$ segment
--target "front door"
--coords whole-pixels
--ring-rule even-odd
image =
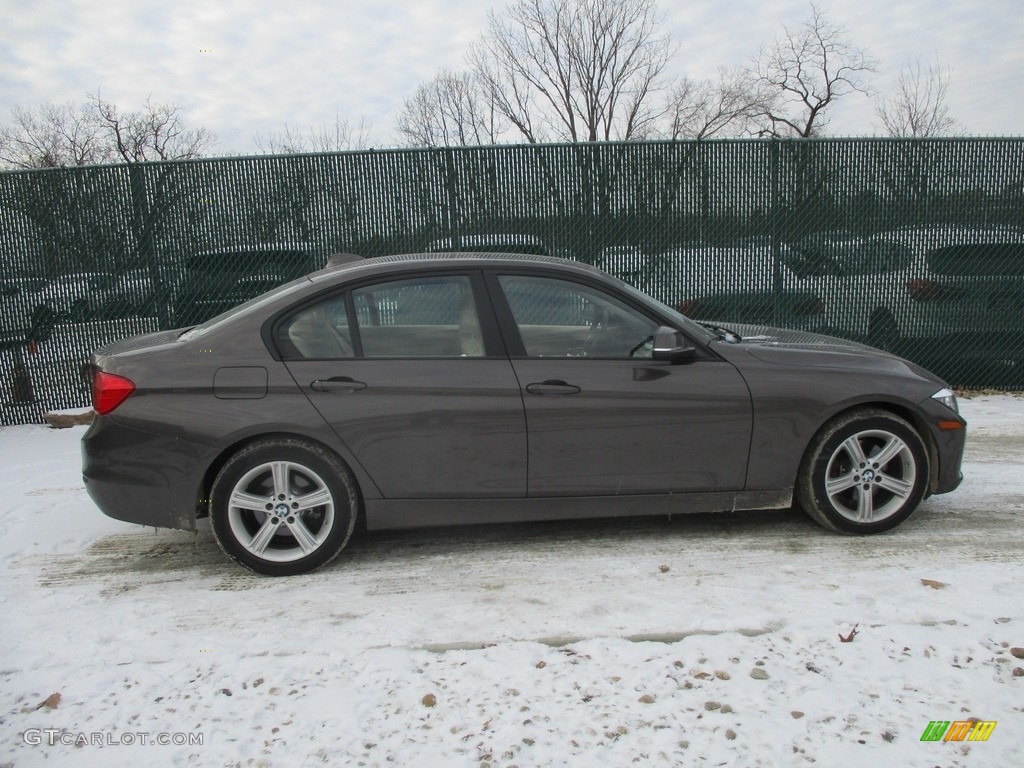
[[[511,361],[521,386],[526,412],[529,457],[528,484],[530,496],[608,495],[740,490],[744,487],[752,426],[752,408],[746,384],[733,365],[708,353],[688,363],[673,365],[651,359],[652,339],[659,322],[624,300],[603,290],[563,279],[526,275],[500,275],[497,280],[515,326],[507,335],[517,335],[523,344]]]

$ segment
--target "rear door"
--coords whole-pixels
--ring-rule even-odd
[[[706,353],[685,364],[673,365],[651,359],[652,338],[659,322],[623,297],[594,286],[557,277],[512,273],[492,275],[489,283],[515,369],[523,394],[527,421],[530,496],[606,495],[739,490],[744,488],[751,432],[752,411],[749,393],[741,376],[730,363]]]
[[[524,497],[526,492],[526,439],[522,400],[516,377],[501,345],[490,308],[480,302],[482,288],[479,277],[463,273],[374,282],[328,298],[304,308],[277,324],[275,334],[289,371],[310,400],[387,498],[483,498]]]

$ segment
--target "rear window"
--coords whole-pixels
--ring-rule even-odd
[[[939,275],[993,277],[1024,277],[1024,242],[1019,243],[996,243],[955,245],[937,249],[929,253],[927,258],[930,271]]]

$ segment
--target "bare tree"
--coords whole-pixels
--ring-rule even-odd
[[[81,104],[45,104],[36,108],[17,107],[12,110],[10,123],[0,127],[0,163],[15,168],[67,167],[124,161],[135,162],[192,158],[201,156],[216,143],[216,137],[206,128],[186,129],[181,106],[168,102],[155,102],[148,98],[141,111],[125,113],[97,93]]]
[[[719,71],[719,80],[699,80],[683,78],[676,82],[670,93],[668,101],[666,134],[673,139],[703,139],[718,136],[741,136],[756,133],[756,117],[765,111],[765,96],[757,81],[751,79],[748,72],[742,69],[723,69]]]
[[[362,118],[354,124],[337,113],[333,124],[325,122],[304,131],[293,128],[286,124],[282,130],[265,134],[256,133],[254,141],[263,154],[287,154],[320,153],[365,149],[369,146],[370,125]]]
[[[35,109],[16,107],[11,111],[11,122],[0,127],[0,163],[8,167],[24,169],[77,166],[109,162],[114,159],[114,154],[95,118],[89,104],[45,104]]]
[[[876,101],[876,113],[889,136],[898,137],[918,137],[947,135],[959,129],[959,123],[950,113],[946,103],[947,92],[950,81],[950,70],[936,61],[924,67],[919,60],[912,65],[905,65],[899,74],[895,91],[888,99]]]
[[[97,120],[119,158],[130,163],[152,161],[187,159],[201,157],[217,142],[216,136],[206,128],[191,129],[186,128],[181,106],[170,102],[154,102],[151,97],[146,100],[141,111],[133,112],[122,112],[114,103],[105,100],[98,92],[89,98]]]
[[[797,30],[783,26],[783,35],[761,49],[753,73],[772,98],[762,113],[762,135],[808,137],[819,135],[828,123],[827,111],[836,100],[850,93],[859,92],[869,95],[868,76],[876,70],[876,62],[865,50],[850,43],[845,29],[831,22],[820,7],[812,3],[810,16]]]
[[[655,109],[652,96],[662,88],[661,76],[674,51],[668,36],[657,33],[661,20],[654,0],[516,0],[500,15],[490,11],[487,29],[468,55],[471,67],[483,83],[494,106],[528,142],[547,140],[588,141],[643,138],[648,135],[660,113]]]
[[[424,147],[484,145],[497,143],[501,135],[508,129],[508,125],[489,96],[488,91],[474,72],[456,73],[443,69],[433,79],[419,86],[410,98],[406,99],[396,122],[396,130],[409,146]]]

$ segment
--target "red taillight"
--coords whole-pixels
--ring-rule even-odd
[[[99,415],[107,415],[121,405],[135,390],[135,384],[130,380],[121,376],[96,370],[93,377],[92,389],[93,410]]]

